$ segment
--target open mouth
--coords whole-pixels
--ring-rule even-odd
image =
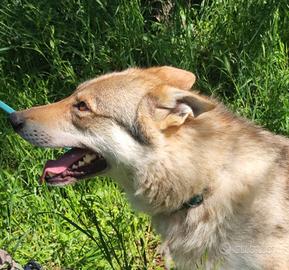
[[[100,173],[104,171],[107,167],[107,163],[105,159],[99,154],[91,151],[87,149],[73,148],[56,160],[49,160],[45,165],[40,181],[41,183],[46,182],[51,185],[64,185],[72,183],[78,180],[86,178]]]

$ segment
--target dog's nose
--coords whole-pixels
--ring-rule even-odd
[[[9,119],[12,126],[15,131],[19,131],[22,127],[23,128],[25,121],[24,117],[20,113],[14,112],[9,115]]]

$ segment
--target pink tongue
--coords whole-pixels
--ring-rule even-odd
[[[58,159],[56,160],[48,160],[45,165],[40,181],[43,182],[45,181],[45,176],[50,172],[55,174],[59,174],[63,172],[69,168],[73,163],[81,159],[87,152],[87,150],[77,148],[73,148],[73,149],[67,152]]]

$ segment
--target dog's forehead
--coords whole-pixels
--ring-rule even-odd
[[[94,79],[87,81],[80,85],[78,87],[74,95],[80,100],[88,101],[95,112],[99,114],[113,117],[117,119],[127,119],[125,118],[133,119],[139,104],[142,99],[150,90],[156,86],[157,82],[148,73],[148,76],[140,70],[126,70],[126,71],[104,75]]]
[[[122,72],[107,74],[94,79],[89,80],[83,83],[78,86],[75,92],[76,95],[81,98],[85,98],[88,96],[97,100],[108,105],[116,102],[119,106],[123,103],[131,105],[131,106],[135,103],[137,104],[144,95],[157,85],[156,80],[149,78],[150,76],[138,70],[127,70]]]

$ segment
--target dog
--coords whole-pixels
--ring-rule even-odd
[[[15,131],[32,144],[43,147],[68,147],[73,148],[57,160],[49,161],[46,165],[41,179],[51,185],[64,185],[77,182],[90,176],[99,175],[109,176],[116,180],[125,191],[129,200],[135,208],[150,215],[156,231],[161,235],[165,249],[169,251],[178,269],[187,270],[197,269],[197,264],[202,258],[205,262],[205,269],[256,270],[289,269],[289,139],[273,134],[228,111],[222,103],[191,90],[196,80],[195,75],[189,71],[167,66],[146,68],[130,68],[126,70],[103,75],[80,84],[72,95],[58,102],[21,111],[11,114],[10,120]]]

